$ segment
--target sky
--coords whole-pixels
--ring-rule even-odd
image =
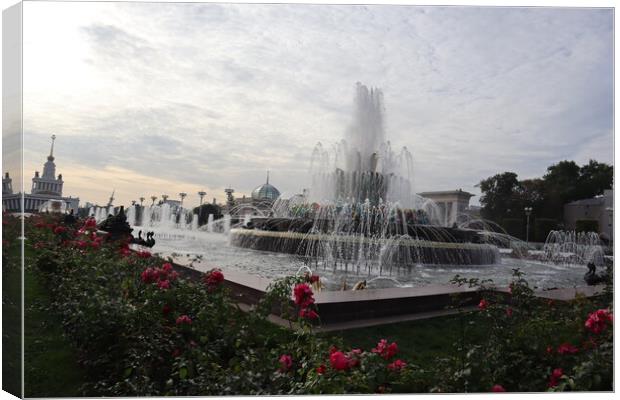
[[[352,122],[356,81],[383,89],[386,135],[394,148],[405,146],[413,153],[416,192],[461,189],[480,195],[475,185],[485,178],[504,171],[515,171],[522,179],[542,176],[548,166],[568,158],[582,164],[592,159],[613,164],[613,13],[611,9],[292,5],[26,2],[24,6],[23,55],[24,178],[29,180],[37,169],[41,171],[49,150],[51,133],[57,135],[55,150],[57,173],[63,173],[65,195],[79,196],[82,202],[106,203],[114,188],[117,205],[153,195],[187,193],[186,204],[197,204],[200,189],[222,202],[226,186],[247,195],[270,174],[270,182],[288,197],[309,186],[310,155],[317,142],[329,147],[341,139]]]

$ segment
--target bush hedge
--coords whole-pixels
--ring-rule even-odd
[[[220,270],[212,270],[200,281],[181,278],[171,264],[144,251],[130,251],[125,241],[110,241],[97,234],[92,220],[83,221],[77,226],[63,226],[56,217],[40,215],[26,219],[27,246],[32,246],[37,258],[27,261],[27,267],[44,281],[52,299],[51,311],[60,317],[65,331],[80,354],[87,381],[82,390],[88,396],[119,396],[386,393],[591,390],[611,390],[613,358],[610,298],[594,300],[582,299],[567,305],[541,303],[533,294],[522,274],[516,271],[509,295],[505,299],[488,293],[478,307],[488,326],[487,343],[469,343],[467,313],[461,311],[462,330],[450,356],[426,365],[399,358],[398,344],[378,339],[373,349],[349,349],[337,340],[318,337],[312,328],[320,319],[320,309],[314,304],[313,289],[317,277],[290,277],[275,281],[260,304],[246,313],[239,309],[222,283],[224,276]],[[292,324],[289,330],[274,327],[265,318],[277,304]],[[485,294],[488,281],[467,280],[457,277],[453,283],[476,286]]]

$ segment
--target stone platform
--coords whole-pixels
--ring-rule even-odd
[[[463,309],[475,310],[483,294],[478,290],[464,286],[435,284],[422,287],[375,289],[369,289],[357,291],[322,291],[314,295],[321,319],[322,325],[316,329],[320,331],[342,330],[443,316],[456,313],[456,310],[447,308],[457,298]],[[271,280],[235,271],[225,270],[225,285],[229,288],[237,303],[249,306],[256,304],[265,293]],[[604,286],[587,286],[574,288],[564,288],[538,291],[534,294],[542,299],[552,299],[558,301],[571,301],[578,295],[589,297],[601,294]],[[180,274],[191,279],[201,279],[202,272],[176,262],[175,267]],[[289,326],[288,322],[273,314],[269,320],[283,326]],[[496,292],[508,294],[508,287],[492,288]]]

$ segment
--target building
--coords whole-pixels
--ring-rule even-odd
[[[420,196],[432,200],[437,206],[438,218],[442,226],[451,226],[458,221],[458,216],[468,212],[470,198],[474,196],[473,194],[457,189],[459,190],[445,191],[436,191],[419,193]]]
[[[570,230],[576,230],[577,220],[590,220],[597,221],[598,225],[598,233],[604,238],[613,241],[613,189],[607,189],[603,194],[593,198],[574,201],[564,205],[564,221],[565,229]]]
[[[280,191],[274,186],[269,183],[269,172],[267,172],[267,176],[266,183],[257,186],[252,192],[250,197],[244,196],[240,198],[233,198],[234,189],[226,189],[227,199],[226,212],[230,214],[234,217],[242,217],[247,215],[254,216],[267,216],[271,214],[272,205],[280,196]]]
[[[77,213],[79,202],[79,198],[67,197],[63,197],[63,186],[64,182],[61,174],[56,175],[56,167],[53,154],[54,148],[54,143],[56,136],[52,135],[52,141],[50,153],[44,165],[42,174],[36,171],[32,179],[31,194],[23,194],[24,208],[24,212],[30,213],[39,211],[44,204],[49,203],[61,204],[60,209],[73,210]],[[20,204],[22,197],[22,193],[13,193],[12,186],[12,181],[7,171],[3,179],[3,210],[10,212],[20,212],[21,208]]]
[[[251,194],[252,200],[260,202],[266,201],[275,202],[280,196],[279,190],[269,183],[269,172],[267,172],[267,176],[266,183],[259,186],[254,189]]]

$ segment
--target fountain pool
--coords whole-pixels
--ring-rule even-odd
[[[557,264],[541,261],[503,257],[496,264],[480,266],[472,265],[427,265],[419,264],[412,267],[395,268],[380,270],[378,265],[370,265],[357,268],[342,263],[334,264],[322,259],[311,259],[291,254],[263,251],[237,247],[230,244],[228,235],[201,231],[175,230],[158,230],[154,228],[156,243],[152,251],[165,257],[173,256],[174,260],[182,264],[187,264],[194,259],[193,265],[197,270],[204,271],[217,267],[225,271],[235,271],[270,279],[296,274],[301,267],[307,266],[315,273],[321,276],[328,290],[339,290],[344,279],[349,290],[357,281],[366,279],[370,288],[405,287],[422,287],[431,284],[447,284],[457,274],[468,278],[493,279],[494,283],[501,286],[506,285],[511,279],[512,269],[517,268],[524,272],[530,284],[541,289],[550,288],[584,286],[583,276],[586,271],[585,265]]]

